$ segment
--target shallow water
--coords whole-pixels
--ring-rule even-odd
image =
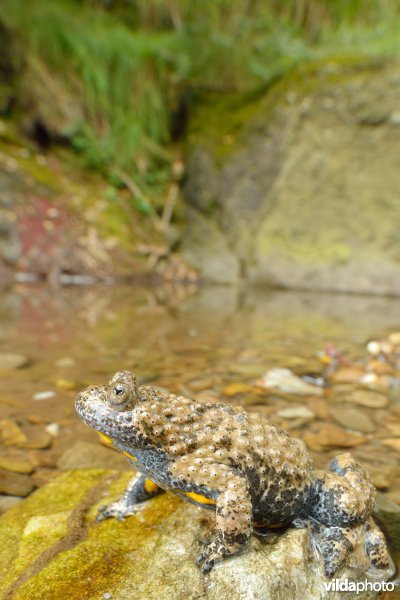
[[[28,366],[17,370],[1,371],[0,418],[36,425],[58,423],[59,431],[49,451],[55,458],[79,439],[97,443],[97,436],[81,423],[75,413],[73,403],[77,390],[91,383],[103,383],[117,370],[129,369],[137,373],[143,381],[202,399],[220,398],[266,414],[300,438],[317,423],[330,423],[338,399],[332,394],[312,398],[267,392],[254,386],[254,381],[273,366],[289,367],[297,373],[320,372],[323,367],[318,354],[330,341],[353,358],[366,356],[365,343],[371,338],[385,337],[390,332],[400,330],[399,299],[286,292],[256,291],[243,294],[229,288],[209,288],[193,293],[184,288],[103,287],[50,289],[44,286],[21,286],[0,295],[0,352],[20,353],[31,359]],[[386,429],[386,422],[400,422],[400,392],[396,389],[386,392],[390,400],[389,407],[374,409],[356,405],[374,424],[375,431],[365,434],[365,442],[352,450],[374,473],[391,464],[390,483],[382,489],[393,498],[400,497],[400,453],[382,444],[382,439],[396,437]],[[281,408],[305,405],[315,412],[314,423],[278,420],[274,414]],[[313,451],[316,466],[323,466],[341,448]],[[34,395],[43,392],[53,392],[52,398],[34,400]],[[244,384],[249,386],[236,393],[232,384]]]

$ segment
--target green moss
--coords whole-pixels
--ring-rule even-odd
[[[276,108],[283,108],[287,103],[288,94],[295,95],[300,98],[313,93],[324,85],[331,85],[355,78],[359,79],[367,77],[383,65],[377,58],[356,54],[333,54],[320,59],[310,58],[298,66],[294,63],[288,66],[286,71],[277,76],[267,84],[259,87],[251,92],[221,96],[211,94],[199,99],[194,108],[187,135],[186,150],[190,153],[190,148],[196,146],[205,147],[212,155],[217,166],[221,167],[230,156],[244,145],[249,134],[259,128],[264,128]]]
[[[112,519],[94,525],[95,516],[100,505],[104,504],[104,497],[91,503],[89,512],[84,514],[82,525],[85,529],[82,535],[77,528],[64,548],[59,545],[59,550],[52,556],[51,548],[66,539],[66,528],[78,527],[79,523],[66,524],[73,508],[77,510],[87,494],[95,489],[108,473],[104,471],[94,470],[69,472],[59,477],[52,483],[34,494],[20,506],[0,519],[0,539],[4,550],[1,558],[3,570],[1,589],[4,594],[14,581],[13,599],[40,600],[44,598],[78,600],[85,598],[101,597],[105,593],[114,589],[127,571],[127,560],[131,559],[131,552],[135,553],[135,569],[138,582],[143,580],[143,575],[151,564],[150,557],[157,544],[160,526],[181,506],[181,500],[169,495],[163,495],[145,506],[136,516],[121,522]],[[107,488],[107,502],[111,501],[120,495],[131,476],[131,472],[120,475]],[[14,583],[21,574],[20,585]]]

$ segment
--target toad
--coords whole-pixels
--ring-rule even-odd
[[[264,417],[224,403],[202,402],[163,392],[149,386],[140,385],[132,373],[124,371],[115,374],[108,384],[88,387],[77,395],[76,409],[81,419],[124,455],[139,472],[131,481],[120,500],[99,510],[98,520],[110,517],[121,519],[134,513],[137,505],[163,491],[168,491],[199,506],[215,511],[216,530],[213,538],[200,552],[197,562],[205,574],[217,563],[244,550],[253,530],[288,526],[309,527],[313,545],[322,557],[326,577],[333,577],[342,566],[346,565],[362,529],[365,554],[372,568],[388,572],[393,566],[384,537],[371,516],[374,505],[375,490],[363,468],[347,453],[334,457],[326,471],[314,470],[305,446]]]

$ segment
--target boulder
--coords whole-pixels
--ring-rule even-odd
[[[142,505],[136,514],[122,522],[110,519],[96,524],[95,517],[99,506],[116,498],[123,490],[132,474],[96,469],[67,471],[0,517],[0,596],[6,600],[40,600],[44,598],[76,600],[87,599],[137,600],[147,598],[183,600],[228,598],[232,600],[254,599],[289,600],[298,598],[313,600],[324,598],[334,600],[342,597],[340,592],[326,592],[320,562],[309,545],[307,529],[292,529],[263,541],[254,538],[244,553],[215,567],[209,575],[203,576],[194,563],[200,541],[208,537],[214,516],[169,494],[164,494]],[[357,598],[373,597],[360,594]]]
[[[400,216],[400,172],[397,167],[400,148],[398,99],[400,92],[400,65],[399,61],[375,62],[341,58],[303,67],[272,86],[261,96],[237,96],[201,106],[192,118],[187,139],[187,177],[184,191],[189,226],[183,244],[184,255],[193,267],[198,268],[204,279],[215,281],[221,271],[220,282],[239,283],[243,281],[265,286],[335,291],[400,294],[400,250],[397,226]],[[197,240],[206,236],[208,242],[200,245]]]

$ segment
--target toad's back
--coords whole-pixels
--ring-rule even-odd
[[[255,521],[267,524],[282,524],[307,515],[309,510],[312,470],[310,458],[302,443],[289,437],[285,432],[259,415],[248,413],[241,408],[219,403],[198,403],[183,397],[168,394],[168,399],[154,392],[154,388],[142,388],[142,393],[147,397],[140,420],[146,423],[146,434],[164,450],[174,464],[173,469],[175,477],[187,479],[189,474],[192,478],[209,464],[223,464],[246,476],[249,483]],[[210,478],[210,488],[219,487],[218,470],[214,478]]]

